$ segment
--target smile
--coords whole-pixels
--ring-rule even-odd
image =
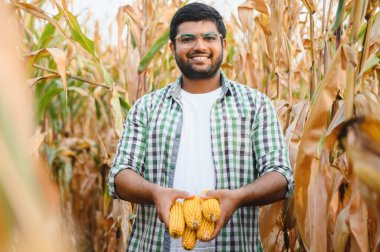
[[[191,56],[190,59],[192,59],[194,61],[199,61],[200,62],[208,60],[210,58],[207,56]]]
[[[204,60],[209,58],[207,57],[194,57],[191,59],[198,60]]]

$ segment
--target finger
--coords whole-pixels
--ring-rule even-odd
[[[201,198],[206,199],[210,198],[214,198],[218,199],[219,197],[218,191],[216,190],[210,190],[205,193],[206,194],[201,195]]]
[[[207,195],[207,191],[205,191],[200,194],[200,198],[205,199],[211,198]]]
[[[190,192],[177,190],[176,193],[177,191],[176,199],[180,198],[185,199],[190,199],[194,197],[195,197],[195,195],[188,193]]]
[[[170,228],[169,227],[170,211],[164,211],[164,213],[162,213],[162,222],[165,224],[166,228]]]
[[[193,194],[189,194],[186,196],[181,197],[186,200],[194,198],[196,196]]]
[[[218,235],[220,231],[223,226],[224,222],[223,220],[219,219],[215,224],[214,231],[212,235],[211,236],[210,240],[211,240],[215,239],[217,235]]]
[[[158,213],[159,221],[164,224],[166,228],[169,228],[168,223],[168,221],[165,221],[165,217],[160,213]]]

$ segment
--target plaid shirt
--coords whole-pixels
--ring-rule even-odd
[[[277,171],[284,175],[288,182],[287,197],[293,193],[293,174],[289,164],[288,151],[281,132],[281,127],[270,99],[258,91],[226,79],[222,73],[222,85],[223,95],[214,103],[211,113],[211,130],[212,156],[214,161],[216,177],[216,189],[236,189],[250,183],[263,174],[273,171]],[[166,187],[172,187],[182,128],[182,114],[180,93],[181,87],[181,77],[176,82],[164,88],[148,94],[137,101],[128,114],[123,134],[119,140],[117,152],[109,177],[109,191],[112,197],[116,198],[114,179],[117,173],[124,169],[132,169],[151,182]],[[259,207],[240,207],[221,231],[216,239],[216,251],[262,251],[258,225]],[[158,218],[154,204],[140,204],[137,209],[137,214],[129,242],[127,251],[170,251],[170,239],[168,231]]]

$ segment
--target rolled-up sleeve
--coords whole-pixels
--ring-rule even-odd
[[[125,169],[131,169],[139,174],[143,174],[143,166],[145,157],[146,139],[146,128],[147,122],[146,111],[144,106],[143,97],[133,105],[125,121],[123,133],[118,142],[116,154],[109,174],[108,183],[109,194],[114,198],[118,198],[115,186],[115,176],[121,171]]]
[[[292,168],[290,166],[288,149],[285,143],[281,128],[281,126],[272,104],[268,97],[263,96],[261,106],[257,113],[254,128],[254,147],[256,158],[256,168],[261,176],[269,172],[275,171],[281,173],[286,178],[288,183],[286,197],[292,196],[294,189],[294,181]]]

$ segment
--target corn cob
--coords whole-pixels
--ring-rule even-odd
[[[219,201],[216,199],[207,199],[202,201],[202,211],[204,216],[207,220],[212,221],[214,222],[218,220],[220,216],[220,208]]]
[[[187,250],[191,250],[195,247],[196,243],[196,230],[192,229],[191,229],[187,226],[186,225],[184,233],[182,237],[182,247]]]
[[[182,236],[184,232],[185,225],[183,209],[183,205],[182,202],[175,201],[170,210],[169,223],[169,232],[171,236],[172,237],[176,239]]]
[[[204,242],[209,240],[214,231],[214,227],[215,223],[211,221],[209,221],[205,219],[203,219],[202,222],[197,231],[197,239]]]
[[[202,199],[196,196],[194,198],[187,200],[184,201],[183,209],[184,211],[184,215],[185,221],[188,227],[192,229],[197,229],[199,226],[202,220],[201,200]]]

